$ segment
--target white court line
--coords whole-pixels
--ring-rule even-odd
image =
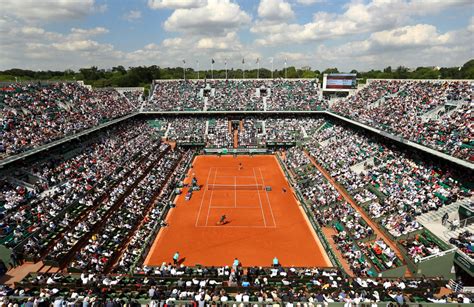
[[[226,225],[212,225],[208,226],[197,226],[197,228],[208,228],[212,227],[233,228],[277,228],[274,226],[251,226],[253,225],[248,226],[244,225],[240,226],[241,225],[236,226]]]
[[[273,212],[270,200],[269,201],[268,191],[265,189],[265,194],[266,192],[267,199],[270,209],[271,214],[272,216],[273,222],[276,228],[276,223]],[[258,170],[259,168],[260,175],[262,179],[262,183],[264,187],[265,188],[264,178],[260,168],[259,166]]]
[[[206,225],[207,227],[209,215],[212,203],[213,191],[215,190],[211,190],[211,194],[209,202],[207,215],[206,218]],[[214,177],[213,184],[215,184],[215,181],[218,170],[219,169],[215,168],[215,175]]]
[[[261,207],[257,206],[259,207],[254,206],[256,207],[237,207],[221,206],[212,206],[211,209],[258,209]]]
[[[201,211],[202,205],[203,205],[204,197],[206,193],[207,190],[205,186],[204,188],[204,193],[203,193],[201,202],[198,213],[196,220],[195,227],[198,227],[198,223]],[[206,186],[209,182],[209,179],[211,172],[213,168],[212,166],[209,170],[208,176],[206,182]]]
[[[236,182],[236,178],[234,175],[234,208],[237,208],[237,199],[236,184],[237,186]]]
[[[217,176],[217,178],[229,178],[233,177],[242,178],[254,178],[254,176],[225,176],[219,175],[221,176]]]
[[[259,202],[263,218],[265,227],[267,226],[266,221],[265,215],[263,209],[262,203],[259,191],[257,188],[258,199],[259,197]],[[255,170],[256,169],[252,168],[254,175],[254,179],[256,183],[257,186],[258,184],[257,178],[256,175]]]

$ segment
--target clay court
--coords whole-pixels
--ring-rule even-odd
[[[188,180],[194,175],[203,189],[194,193],[189,201],[185,200],[186,189],[178,198],[176,207],[170,210],[167,219],[169,226],[160,231],[145,261],[145,265],[156,266],[164,262],[170,262],[174,253],[178,250],[184,264],[193,266],[197,264],[211,266],[231,265],[234,258],[238,258],[244,266],[271,266],[273,257],[277,256],[283,266],[312,266],[325,267],[330,266],[330,262],[313,229],[297,202],[275,156],[269,155],[262,156],[197,156],[188,174]],[[221,215],[226,215],[228,222],[224,225],[218,225]],[[270,187],[272,191],[267,191],[265,187]]]

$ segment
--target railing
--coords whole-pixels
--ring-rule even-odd
[[[455,252],[457,248],[451,248],[451,249],[434,254],[420,259],[419,261],[420,263],[426,261],[436,258],[444,256],[448,254],[453,253]]]

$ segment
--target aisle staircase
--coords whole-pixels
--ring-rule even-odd
[[[451,222],[459,219],[459,207],[463,204],[467,204],[472,203],[473,197],[461,199],[456,202],[446,206],[441,207],[436,211],[432,211],[421,215],[416,218],[417,221],[437,236],[447,243],[449,243],[449,239],[458,235],[458,234],[468,230],[474,233],[474,221],[472,217],[469,219],[461,221],[459,226],[454,230],[451,229]],[[448,215],[448,221],[451,221],[443,225],[442,222],[442,217],[447,213]]]
[[[238,143],[239,145],[238,138],[238,130],[234,130],[233,135],[233,146],[234,148],[238,148]]]

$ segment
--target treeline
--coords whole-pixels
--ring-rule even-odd
[[[99,69],[95,66],[88,68],[82,68],[77,71],[70,70],[60,71],[36,71],[20,69],[11,69],[0,72],[0,81],[53,80],[81,80],[95,87],[130,87],[139,86],[148,87],[154,79],[183,79],[185,73],[186,79],[226,78],[226,70],[204,70],[196,71],[192,68],[186,68],[186,72],[182,67],[168,68],[163,68],[156,65],[124,68],[123,66],[117,66],[110,69]],[[393,69],[389,66],[382,70],[372,70],[365,72],[349,71],[356,74],[362,84],[367,78],[385,79],[474,79],[474,58],[460,67],[441,68],[427,67],[419,67],[412,70],[402,66]],[[308,67],[302,68],[288,67],[287,69],[273,70],[273,78],[317,78],[321,81],[325,73],[338,73],[338,68],[329,68],[323,71],[313,70]],[[272,71],[262,67],[257,73],[257,69],[243,71],[239,69],[227,69],[227,79],[250,78],[272,78]]]

